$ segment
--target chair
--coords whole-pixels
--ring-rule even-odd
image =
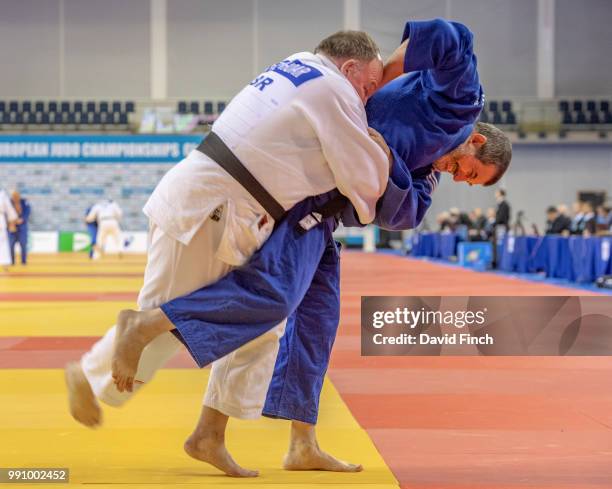
[[[71,112],[69,102],[65,101],[62,101],[60,105],[60,109],[62,113],[67,113]]]
[[[596,107],[596,103],[594,100],[590,100],[586,102],[586,106],[587,110],[593,112],[597,110]]]
[[[127,125],[128,123],[128,114],[124,112],[119,114],[119,124],[123,125]]]
[[[86,112],[91,113],[97,112],[96,111],[96,103],[92,101],[88,101],[86,104]]]
[[[117,101],[114,101],[112,104],[112,112],[115,113],[121,112],[121,102]]]
[[[565,124],[572,124],[573,122],[573,120],[571,112],[567,111],[562,114],[562,123]]]
[[[512,110],[512,103],[509,101],[503,101],[502,104],[502,111],[505,112],[511,112]]]
[[[592,124],[599,124],[601,123],[599,115],[600,114],[596,111],[591,111],[590,114],[589,119],[589,123]]]
[[[199,114],[199,103],[197,102],[191,102],[189,106],[189,112],[192,114]]]
[[[184,101],[179,101],[177,105],[177,112],[180,114],[186,114],[187,112],[187,103]]]
[[[109,106],[108,102],[100,102],[99,107],[99,111],[102,113],[108,113],[109,107]]]
[[[506,119],[505,123],[511,125],[515,125],[516,123],[516,115],[512,112],[510,111],[506,113]]]
[[[4,101],[0,101],[0,113],[3,114],[5,113],[6,109],[6,103]]]
[[[581,112],[583,109],[583,105],[582,101],[577,100],[573,102],[573,110],[577,112]]]
[[[32,105],[30,101],[26,101],[22,102],[22,112],[26,112],[28,113],[32,112]]]
[[[83,102],[74,102],[73,107],[73,111],[76,112],[82,113],[83,111]]]
[[[58,112],[58,103],[55,101],[49,101],[48,104],[47,109],[48,107],[48,112],[52,112],[54,113]]]
[[[576,124],[585,124],[587,123],[587,119],[585,113],[581,111],[577,111],[579,112],[576,112]]]
[[[17,101],[10,101],[9,104],[9,112],[19,112],[19,105]]]
[[[213,115],[214,113],[214,107],[213,102],[209,101],[205,101],[204,104],[204,114],[207,115]]]
[[[217,105],[217,113],[220,114],[225,110],[226,106],[226,102],[218,102]]]
[[[600,104],[600,110],[603,112],[609,112],[609,101],[601,101]]]
[[[493,124],[502,124],[502,117],[500,113],[498,112],[494,112],[493,115]]]
[[[133,101],[129,101],[125,103],[126,112],[128,113],[132,113],[135,112],[135,105]]]
[[[560,100],[559,103],[559,110],[565,113],[569,112],[569,102],[566,100]]]
[[[498,112],[499,106],[498,102],[496,101],[492,101],[490,102],[489,103],[489,107],[490,111],[495,113]]]
[[[37,101],[34,106],[35,108],[35,112],[41,112],[41,113],[45,111],[44,106],[44,102],[40,101]]]

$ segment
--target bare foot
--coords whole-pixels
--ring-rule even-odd
[[[258,471],[251,470],[240,467],[233,459],[227,451],[223,442],[212,438],[202,438],[196,439],[193,435],[184,443],[184,448],[187,454],[193,458],[210,464],[223,472],[230,477],[255,477],[259,475]]]
[[[296,470],[318,470],[340,472],[361,472],[363,469],[362,465],[353,464],[339,460],[323,451],[316,445],[299,444],[291,447],[289,451],[285,456],[282,467],[286,470],[298,471]]]
[[[131,310],[122,310],[118,316],[113,356],[112,361],[112,376],[119,392],[127,391],[133,392],[134,377],[136,374],[140,357],[144,348],[149,343],[150,338],[144,334],[143,329],[140,325],[139,318],[140,312]]]
[[[102,411],[88,382],[85,376],[81,366],[78,362],[72,362],[67,365],[65,369],[65,379],[68,389],[68,399],[70,412],[74,419],[79,422],[88,427],[94,428],[100,425],[102,420]]]

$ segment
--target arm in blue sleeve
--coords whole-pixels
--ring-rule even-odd
[[[26,201],[24,201],[24,205],[22,207],[23,209],[22,214],[22,218],[24,222],[24,223],[28,223],[31,211],[31,207],[29,203]]]
[[[425,21],[411,21],[406,23],[402,41],[409,39],[404,59],[404,72],[422,71],[426,72],[424,79],[429,88],[436,92],[443,93],[452,100],[459,101],[463,99],[472,104],[480,100],[482,93],[477,68],[477,61],[473,51],[473,35],[465,25],[440,19]]]
[[[419,225],[431,204],[431,195],[439,180],[439,173],[429,171],[425,174],[416,178],[407,170],[407,166],[402,160],[394,149],[390,148],[394,157],[392,169],[387,187],[382,197],[378,200],[376,216],[373,223],[385,229],[397,231],[411,229]],[[351,205],[346,207],[341,218],[343,225],[347,227],[362,227]]]

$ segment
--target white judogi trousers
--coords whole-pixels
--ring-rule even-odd
[[[108,238],[112,238],[117,249],[120,253],[123,247],[121,241],[121,230],[117,219],[107,218],[99,220],[98,231],[96,241],[97,245],[104,251],[106,251]]]
[[[245,233],[237,241],[235,233],[227,233],[225,215],[218,222],[209,217],[186,246],[167,235],[151,222],[148,239],[148,258],[143,285],[138,298],[139,309],[153,309],[170,300],[216,281],[228,273],[233,267],[219,259],[228,243],[224,243],[227,235],[231,235],[231,245],[241,248],[238,252],[249,256],[266,240],[269,230],[265,236],[254,237],[252,233]],[[230,416],[245,419],[258,418],[261,414],[277,356],[280,337],[284,334],[285,325],[284,321],[274,329],[250,342],[227,356],[213,363],[204,404]],[[82,358],[81,365],[94,393],[100,401],[113,406],[120,406],[151,380],[156,372],[183,346],[169,331],[159,336],[144,349],[135,379],[144,382],[143,386],[135,382],[133,393],[118,391],[111,377],[111,365],[116,327],[114,326]]]

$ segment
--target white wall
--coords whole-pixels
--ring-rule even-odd
[[[57,97],[150,98],[150,0],[0,0],[0,66],[4,67],[0,81],[0,98],[23,97]],[[313,48],[320,38],[344,26],[344,0],[167,0],[167,22],[168,96],[175,98],[229,98],[264,67],[291,52]],[[489,97],[536,96],[537,0],[360,0],[361,27],[372,34],[386,55],[395,49],[407,18],[422,19],[442,16],[467,23],[476,35],[476,48],[482,80]],[[610,95],[612,86],[612,67],[609,50],[612,43],[612,0],[555,0],[555,56],[556,94],[564,96]]]

